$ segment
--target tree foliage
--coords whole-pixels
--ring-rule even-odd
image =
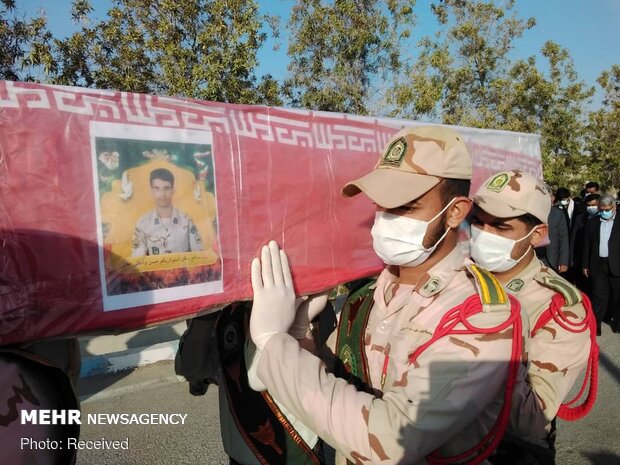
[[[397,109],[396,114],[407,117],[440,119],[447,124],[458,124],[476,127],[493,127],[496,123],[495,112],[498,80],[504,79],[509,64],[508,53],[513,47],[514,40],[521,36],[523,32],[535,25],[534,19],[522,20],[513,12],[514,0],[509,0],[498,6],[495,1],[442,0],[431,6],[440,28],[434,37],[424,37],[418,45],[419,53],[417,60],[409,66],[408,74],[395,87],[393,102]]]
[[[290,61],[288,68],[290,73],[285,85],[286,94],[293,105],[318,110],[347,112],[366,115],[373,110],[367,106],[377,88],[377,80],[382,79],[399,69],[401,61],[400,39],[407,37],[414,20],[413,8],[415,0],[390,0],[386,2],[374,0],[336,0],[332,2],[317,0],[298,0],[292,11],[289,24],[291,37],[288,53]]]
[[[26,19],[20,15],[16,8],[15,0],[0,0],[0,79],[30,81],[37,80],[38,69],[32,66],[32,59],[31,54],[35,54],[46,46],[52,36],[47,29],[46,19],[42,16],[37,16],[31,19]]]
[[[258,65],[256,54],[265,41],[267,33],[263,31],[263,18],[258,13],[257,1],[250,0],[114,0],[106,19],[96,22],[88,20],[93,8],[87,0],[74,0],[72,17],[83,24],[79,30],[66,39],[53,39],[48,54],[39,56],[41,64],[50,70],[50,81],[54,83],[196,98],[226,102],[280,104],[279,88],[271,76],[265,76],[260,80],[254,75]]]
[[[297,0],[289,18],[288,75],[283,83],[268,75],[257,77],[258,51],[266,45],[268,34],[278,37],[278,18],[259,13],[257,0],[112,0],[108,13],[94,11],[89,0],[72,0],[71,18],[76,30],[67,37],[55,37],[48,29],[44,12],[28,16],[19,10],[18,0],[0,0],[0,79],[46,82],[238,103],[279,105],[284,104],[312,109],[363,114],[389,115],[460,125],[540,134],[545,179],[554,186],[564,185],[576,192],[585,181],[598,180],[608,188],[620,188],[620,65],[615,64],[597,79],[604,97],[601,107],[588,113],[588,105],[594,90],[579,78],[569,52],[549,39],[537,55],[515,60],[511,54],[516,42],[536,24],[534,18],[520,18],[513,0],[436,0],[431,7],[438,31],[413,46],[409,37],[415,24],[415,0]]]
[[[611,69],[603,72],[597,81],[601,88],[604,96],[602,108],[590,113],[586,137],[588,150],[591,158],[590,163],[592,170],[592,179],[598,180],[604,188],[615,191],[620,188],[620,65],[614,64]]]
[[[580,190],[584,179],[589,178],[588,161],[584,145],[584,135],[587,115],[586,107],[595,90],[579,79],[568,51],[552,41],[547,41],[541,51],[544,72],[539,68],[535,57],[517,61],[512,65],[505,78],[498,81],[496,86],[497,116],[496,127],[508,130],[539,133],[541,137],[541,149],[545,179],[551,185],[557,187],[562,185],[572,189],[575,193]]]
[[[594,90],[579,79],[568,51],[552,41],[545,42],[540,54],[544,61],[542,68],[534,56],[521,60],[512,60],[509,53],[518,39],[535,24],[534,18],[520,19],[514,10],[515,2],[448,0],[442,0],[431,7],[441,27],[436,36],[424,38],[419,45],[420,53],[417,59],[409,68],[408,77],[397,84],[393,95],[398,115],[420,119],[437,119],[449,124],[537,133],[541,135],[541,148],[545,179],[554,186],[563,185],[576,188],[589,176],[584,146],[584,135],[586,120],[586,108]]]

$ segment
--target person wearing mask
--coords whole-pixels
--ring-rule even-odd
[[[595,330],[594,316],[586,311],[579,291],[536,258],[534,248],[542,242],[547,233],[547,220],[550,208],[550,194],[543,182],[530,175],[516,170],[496,174],[485,181],[473,197],[474,207],[471,217],[470,251],[473,260],[494,274],[510,294],[518,298],[530,322],[531,335],[527,381],[514,391],[510,426],[506,438],[492,459],[493,465],[554,464],[553,422],[564,401],[588,363],[592,349],[590,329]],[[561,303],[557,309],[562,314],[562,321],[545,317],[558,298]],[[497,178],[512,179],[498,190]],[[585,325],[590,320],[591,327]]]
[[[572,276],[577,287],[588,295],[591,295],[590,280],[581,273],[582,267],[582,263],[584,242],[585,228],[588,220],[593,217],[598,215],[598,206],[599,194],[588,194],[584,200],[585,210],[582,214],[577,215],[574,220],[571,232],[570,247],[570,266],[573,271]]]
[[[572,214],[570,192],[568,189],[561,187],[556,192],[554,197],[555,205],[560,210],[564,213],[565,221],[567,222],[567,226],[570,230]]]
[[[586,212],[585,197],[585,190],[582,190],[579,196],[576,196],[572,198],[574,208],[573,206],[572,216],[571,216],[573,224],[577,216],[581,215]]]
[[[620,222],[617,218],[615,199],[610,195],[602,195],[598,202],[599,215],[593,217],[588,220],[585,230],[582,265],[584,275],[591,278],[593,304],[598,326],[598,333],[600,334],[602,321],[607,320],[611,322],[611,326],[614,333],[620,333]]]
[[[348,197],[364,192],[377,207],[372,233],[374,250],[387,266],[378,278],[351,295],[344,304],[336,331],[330,336],[325,361],[300,346],[287,330],[295,315],[293,282],[286,255],[273,240],[250,265],[254,298],[250,322],[250,335],[261,353],[256,373],[268,392],[338,453],[336,459],[357,463],[426,464],[428,455],[441,459],[461,454],[483,460],[496,445],[508,418],[508,403],[514,383],[523,382],[521,357],[523,330],[518,302],[510,298],[491,274],[471,263],[458,239],[459,227],[470,211],[469,187],[472,174],[471,157],[461,135],[449,128],[429,126],[403,129],[393,137],[373,171],[343,187],[343,194]]]
[[[570,194],[568,190],[564,188],[559,188],[555,194],[555,202],[549,211],[549,215],[547,223],[549,244],[545,247],[538,248],[536,252],[540,259],[548,266],[558,273],[562,274],[567,272],[570,259],[570,242],[569,227],[570,221],[566,210],[568,207]]]

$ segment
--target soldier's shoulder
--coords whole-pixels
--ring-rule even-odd
[[[151,210],[139,217],[139,218],[136,223],[136,228],[142,229],[151,224],[154,211],[155,210]]]
[[[582,303],[583,299],[581,292],[578,288],[549,268],[543,267],[534,277],[534,282],[539,286],[549,291],[549,293],[553,295],[558,294],[562,296],[565,302],[564,307],[583,307]]]
[[[466,263],[465,268],[469,279],[473,285],[473,290],[479,297],[483,307],[483,311],[487,312],[492,311],[506,311],[510,310],[511,304],[507,294],[503,286],[491,272],[473,263]],[[463,296],[464,299],[469,296]]]
[[[177,208],[175,208],[175,214],[174,216],[179,219],[180,224],[185,225],[192,222],[192,220],[190,216],[185,212]]]

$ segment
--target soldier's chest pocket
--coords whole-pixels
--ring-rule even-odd
[[[387,376],[388,383],[395,387],[406,384],[407,378],[428,379],[440,380],[447,373],[451,373],[462,369],[478,356],[479,351],[477,347],[468,340],[454,336],[447,335],[435,341],[423,350],[416,353],[418,349],[431,339],[431,333],[416,332],[408,337],[398,338],[399,350],[394,353],[394,357],[390,357]]]
[[[147,241],[152,243],[156,243],[161,242],[165,240],[169,237],[169,234],[165,233],[149,233],[151,234],[147,234]]]
[[[404,328],[398,334],[393,336],[390,341],[389,368],[392,377],[400,377],[406,371],[416,366],[410,362],[410,356],[421,346],[431,338],[431,334],[421,330],[414,330],[410,328]]]

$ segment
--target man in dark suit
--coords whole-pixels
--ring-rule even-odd
[[[582,263],[585,231],[588,220],[594,217],[599,217],[598,206],[598,202],[600,198],[600,194],[588,194],[585,198],[583,204],[583,213],[577,213],[577,209],[575,209],[572,228],[570,232],[570,263],[571,275],[574,279],[574,283],[582,291],[591,296],[590,279],[584,276],[581,271],[583,268]]]
[[[568,190],[557,189],[562,196],[551,208],[547,222],[549,243],[546,247],[541,247],[536,249],[537,256],[549,267],[561,274],[566,273],[568,269],[570,258],[570,247],[569,222],[565,209],[568,202]]]
[[[597,321],[597,331],[600,336],[601,322],[605,319],[611,319],[612,330],[616,333],[620,333],[620,221],[616,213],[616,206],[614,198],[609,195],[602,195],[599,200],[599,215],[589,219],[586,226],[584,242],[582,266],[584,275],[591,278],[593,306]]]

